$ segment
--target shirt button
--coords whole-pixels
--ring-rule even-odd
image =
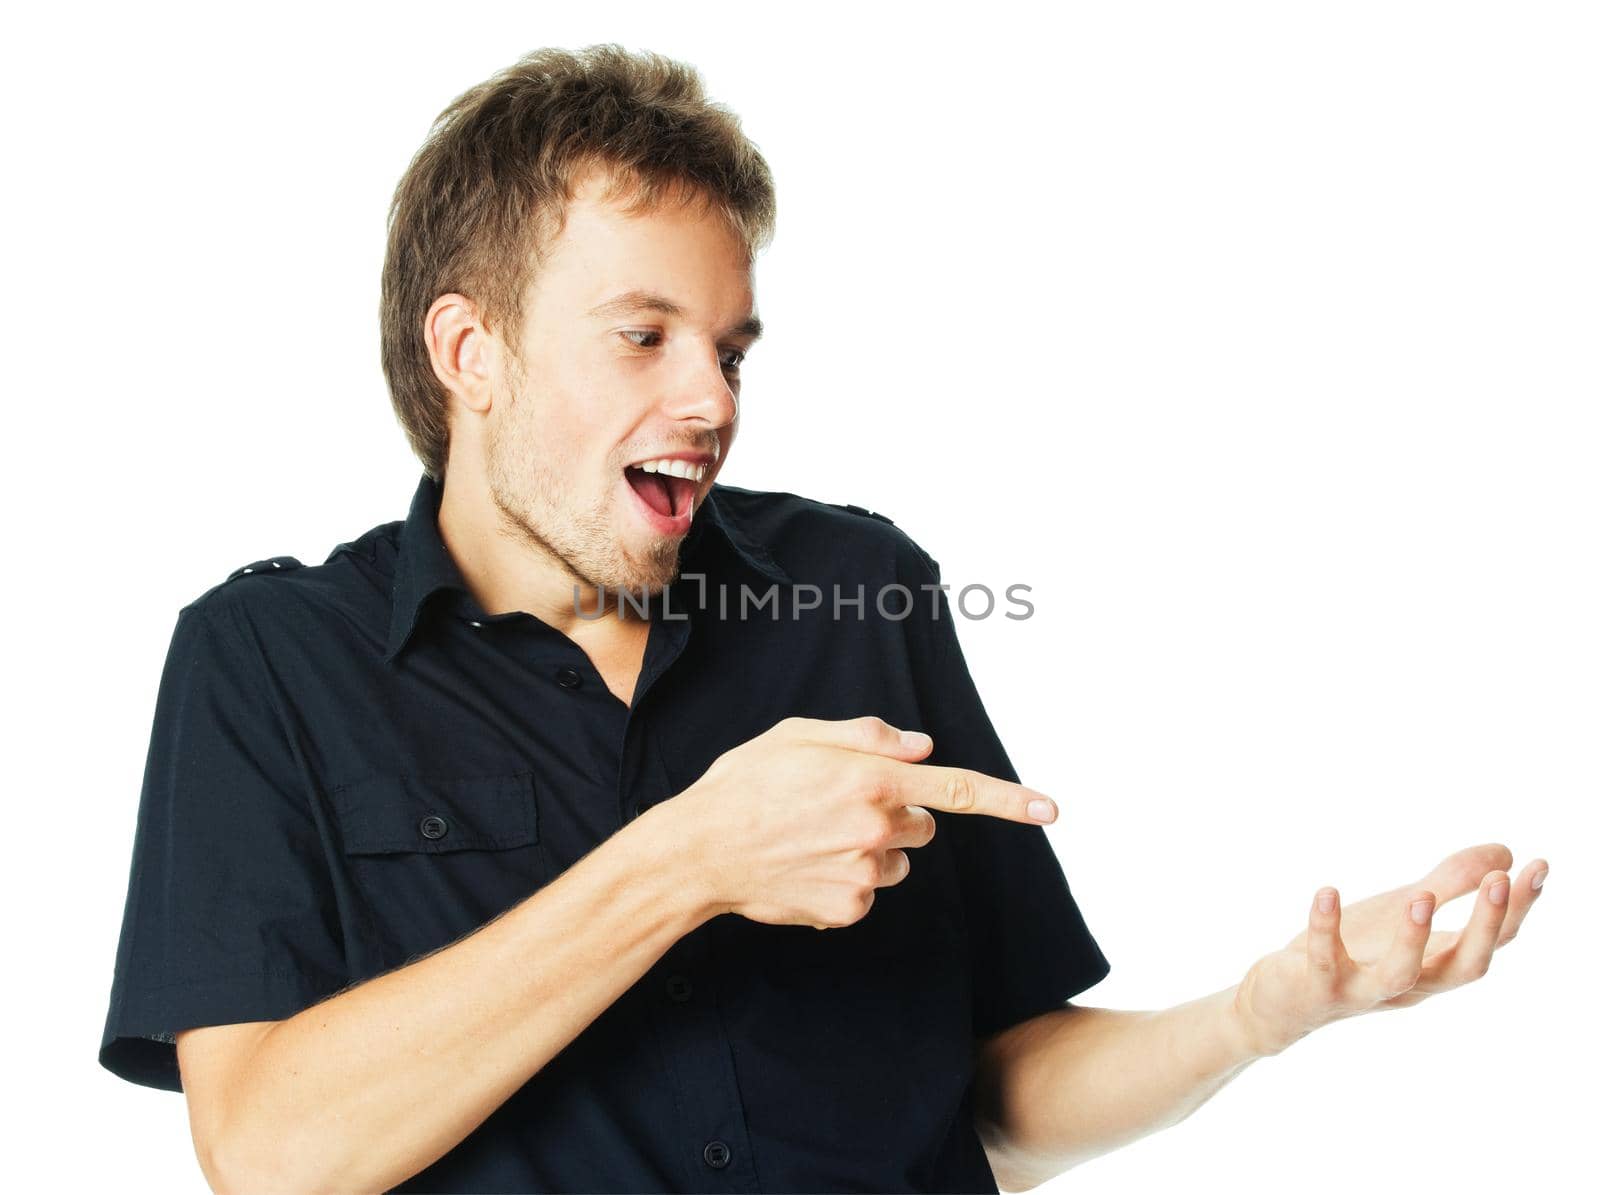
[[[692,997],[693,985],[688,978],[680,974],[673,974],[666,980],[666,990],[669,997],[676,1002],[686,1002]]]
[[[433,840],[441,839],[448,831],[448,822],[443,818],[436,815],[428,815],[421,819],[419,826],[420,831],[424,837]]]
[[[704,1160],[709,1166],[719,1169],[726,1167],[731,1159],[731,1150],[727,1144],[719,1140],[715,1140],[706,1144],[703,1151]]]
[[[580,686],[582,678],[578,672],[570,667],[563,667],[556,672],[555,679],[560,686],[567,689],[575,689]]]

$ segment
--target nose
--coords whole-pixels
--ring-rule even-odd
[[[701,420],[714,430],[731,424],[738,412],[737,380],[730,380],[720,361],[720,353],[714,348],[703,354],[697,353],[686,364],[671,389],[671,396],[666,404],[666,413],[675,420]]]

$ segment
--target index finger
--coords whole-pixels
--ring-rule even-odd
[[[1054,801],[1034,789],[970,769],[937,765],[895,762],[890,765],[895,800],[907,805],[913,804],[948,812],[986,815],[1029,824],[1046,824],[1054,821],[1057,811]]]

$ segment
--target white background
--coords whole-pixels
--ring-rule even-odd
[[[1033,585],[1034,618],[961,623],[970,664],[1022,777],[1062,803],[1051,837],[1113,970],[1081,1003],[1158,1010],[1225,987],[1300,929],[1314,890],[1336,884],[1347,901],[1417,879],[1449,851],[1488,840],[1552,862],[1546,894],[1484,980],[1411,1009],[1341,1022],[1250,1068],[1186,1122],[1068,1172],[1044,1190],[1568,1190],[1589,1164],[1594,1072],[1592,928],[1600,661],[1597,95],[1595,18],[1587,5],[1449,3],[1015,6],[475,5],[57,8],[10,25],[4,57],[7,394],[13,451],[6,624],[13,695],[9,866],[12,1173],[60,1188],[202,1191],[181,1096],[126,1085],[96,1065],[156,684],[176,609],[244,562],[286,552],[312,564],[374,524],[402,517],[419,472],[390,411],[378,360],[378,285],[388,196],[435,113],[458,93],[534,47],[616,41],[691,61],[769,159],[779,185],[780,233],[758,270],[758,305],[771,330],[747,365],[741,436],[721,479],[876,508],[925,544],[954,584]]]

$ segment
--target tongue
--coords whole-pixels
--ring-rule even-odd
[[[627,472],[628,479],[635,489],[650,507],[662,516],[671,517],[673,513],[673,502],[666,478],[658,474],[648,473],[630,468]]]

